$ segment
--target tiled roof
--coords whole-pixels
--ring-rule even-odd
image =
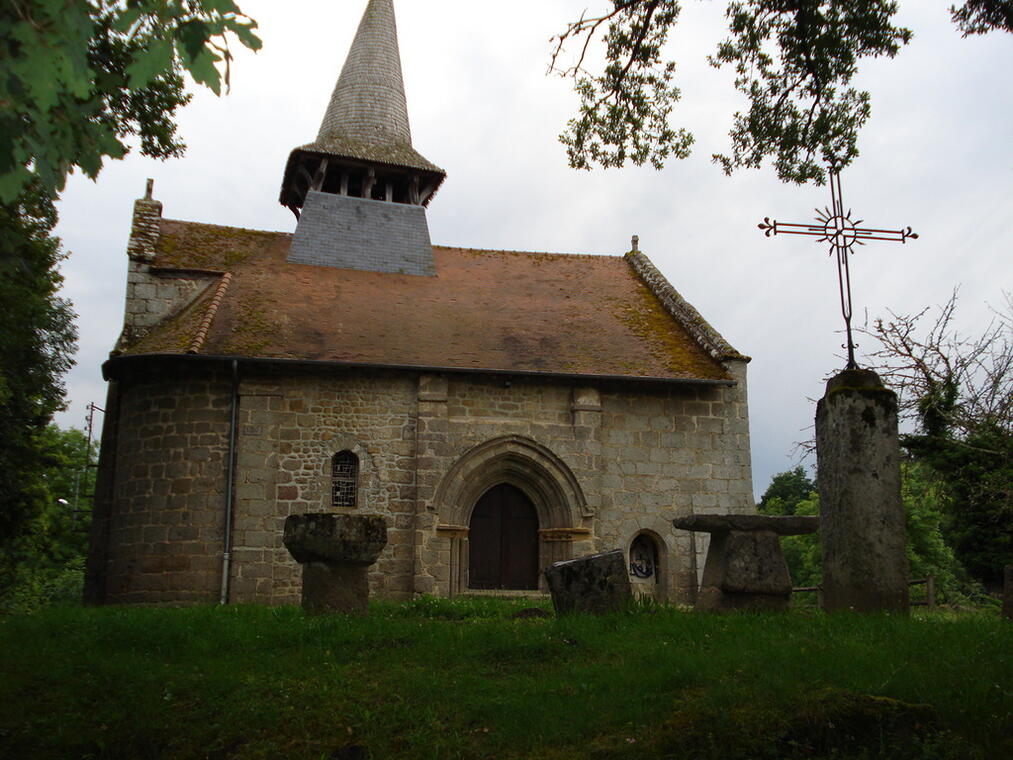
[[[200,355],[345,362],[375,365],[685,380],[730,381],[728,371],[674,318],[625,257],[497,251],[434,247],[436,278],[293,264],[285,259],[293,236],[163,219],[153,267],[157,271],[202,269],[232,273],[229,284],[213,286],[185,310],[155,328],[143,340],[123,348],[125,354],[180,354],[195,350]]]

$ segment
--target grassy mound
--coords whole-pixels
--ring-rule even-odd
[[[0,619],[0,757],[65,758],[560,758],[881,758],[919,760],[1013,756],[1010,727],[1013,710],[1013,625],[986,616],[897,618],[815,614],[710,616],[661,607],[600,618],[514,617],[531,602],[482,599],[457,601],[422,598],[405,604],[374,603],[367,618],[307,618],[296,608],[231,607],[66,609]]]

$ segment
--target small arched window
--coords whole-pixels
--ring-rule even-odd
[[[346,450],[334,455],[332,459],[332,507],[356,507],[356,499],[358,472],[358,458],[353,452]]]

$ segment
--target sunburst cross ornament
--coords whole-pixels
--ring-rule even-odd
[[[848,257],[855,244],[864,245],[866,240],[881,240],[905,243],[909,239],[918,239],[918,234],[913,232],[910,226],[899,230],[892,230],[860,227],[864,220],[853,220],[850,208],[845,214],[840,185],[839,172],[831,166],[829,174],[833,208],[816,209],[817,222],[808,224],[786,223],[770,220],[768,216],[758,226],[768,237],[779,234],[793,234],[819,237],[818,242],[829,242],[831,255],[836,254],[841,305],[846,328],[847,344],[848,358],[847,369],[858,369],[854,354],[855,346],[851,330],[852,302]]]

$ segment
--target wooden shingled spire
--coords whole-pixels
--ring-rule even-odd
[[[298,217],[310,190],[354,197],[426,206],[445,177],[445,172],[413,149],[401,67],[393,0],[369,0],[314,142],[293,150],[288,160],[279,201],[291,209]]]

